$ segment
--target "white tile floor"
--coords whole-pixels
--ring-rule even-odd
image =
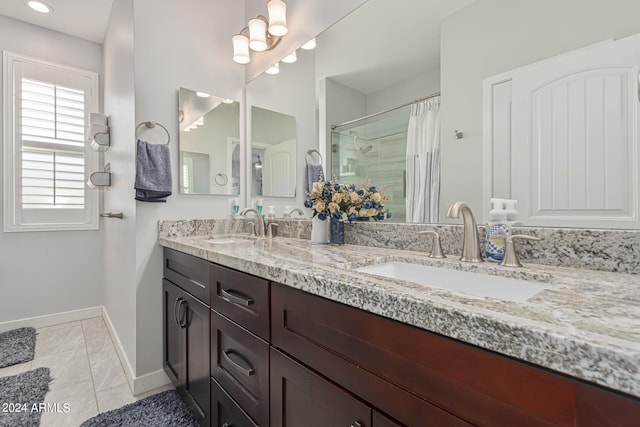
[[[50,390],[45,397],[45,403],[57,403],[60,407],[68,402],[69,412],[46,412],[42,414],[41,427],[71,427],[78,426],[84,421],[100,413],[111,410],[172,387],[168,386],[137,396],[132,395],[122,367],[107,329],[101,317],[37,329],[35,356],[33,361],[0,369],[0,377],[17,374],[40,367],[48,367],[53,379],[50,385]]]

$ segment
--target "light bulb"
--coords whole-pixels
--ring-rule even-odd
[[[269,33],[270,33],[276,36],[283,36],[287,34],[288,30],[286,22],[286,3],[282,0],[269,0],[267,4],[268,11],[269,17]]]
[[[31,0],[27,2],[27,4],[30,8],[40,13],[50,13],[53,9],[52,7],[47,4],[40,1]]]
[[[234,50],[233,59],[236,63],[242,64],[246,64],[250,62],[249,49],[249,39],[246,35],[238,34],[232,37],[233,46]]]
[[[301,46],[302,49],[307,50],[311,50],[315,48],[316,46],[316,40],[317,39],[313,38]]]
[[[267,48],[266,35],[267,23],[263,19],[259,18],[252,18],[248,23],[250,36],[249,37],[249,46],[252,50],[257,51],[265,51]]]
[[[287,63],[295,63],[297,60],[297,56],[296,51],[293,51],[293,52],[284,58],[283,57],[282,62]]]
[[[279,73],[279,63],[275,63],[265,71],[267,74],[274,75]]]

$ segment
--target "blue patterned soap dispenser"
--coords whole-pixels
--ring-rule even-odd
[[[504,209],[505,203],[503,199],[491,198],[492,209],[489,214],[489,221],[486,228],[485,251],[487,261],[499,262],[503,259],[507,237],[509,237],[511,230],[510,226],[507,221],[507,213]]]

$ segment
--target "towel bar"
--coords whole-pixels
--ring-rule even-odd
[[[170,141],[170,134],[167,128],[161,124],[157,122],[153,121],[145,121],[147,122],[142,122],[136,126],[135,131],[135,135],[136,139],[139,139],[138,131],[144,126],[148,129],[153,129],[156,125],[159,126],[166,132],[167,136],[167,141],[165,145],[169,145]]]

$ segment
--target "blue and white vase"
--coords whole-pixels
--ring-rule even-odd
[[[340,219],[336,219],[332,218],[330,221],[330,244],[339,245],[344,245],[344,221]]]

